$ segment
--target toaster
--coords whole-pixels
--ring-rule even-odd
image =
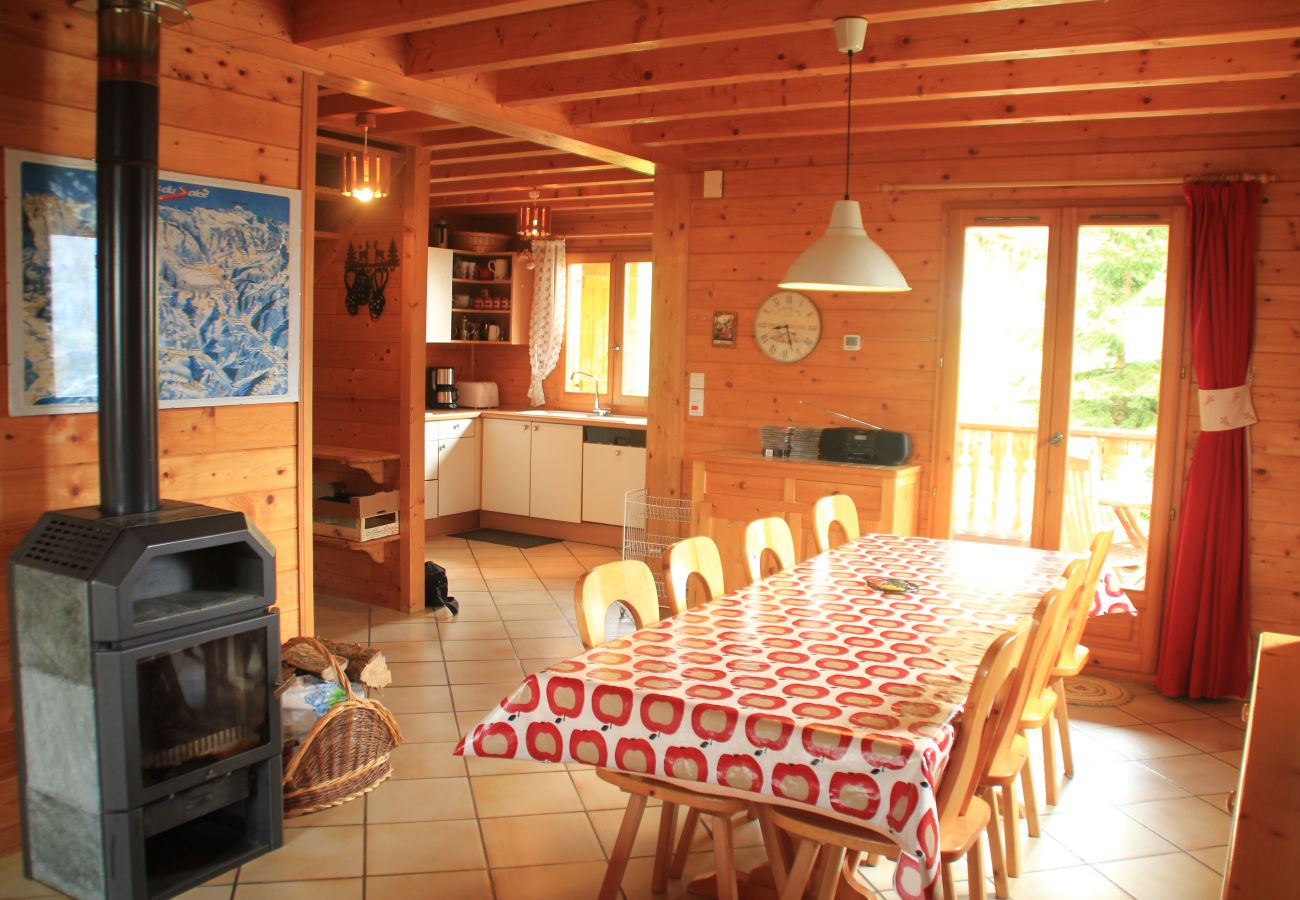
[[[458,405],[463,408],[496,408],[499,404],[499,397],[498,386],[495,382],[485,381],[460,381],[457,386],[459,392]]]

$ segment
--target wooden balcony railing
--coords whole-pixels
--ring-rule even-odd
[[[965,423],[958,426],[955,457],[952,534],[1014,542],[1029,541],[1033,510],[1037,433],[1035,427]],[[1155,434],[1119,429],[1073,429],[1069,437],[1070,454],[1098,458],[1101,480],[1150,483],[1155,451]]]

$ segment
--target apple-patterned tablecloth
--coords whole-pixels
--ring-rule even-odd
[[[1070,553],[872,533],[761,581],[530,676],[460,742],[457,754],[586,764],[674,779],[700,788],[815,809],[891,836],[902,848],[895,878],[897,893],[909,900],[931,895],[939,869],[936,784],[952,744],[954,719],[964,702],[975,668],[992,638],[1030,612],[1073,557]],[[1091,614],[1135,612],[1112,573],[1106,572]],[[867,586],[868,578],[906,578],[921,589],[911,594],[884,593]]]

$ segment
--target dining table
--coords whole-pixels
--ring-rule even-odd
[[[917,900],[935,895],[940,864],[937,790],[977,666],[990,642],[1031,612],[1077,554],[1024,547],[869,533],[778,573],[530,675],[459,742],[456,754],[594,766],[671,780],[697,790],[808,809],[886,835],[900,847],[893,885],[902,899]],[[1105,568],[1089,610],[1092,615],[1135,612],[1113,573]]]

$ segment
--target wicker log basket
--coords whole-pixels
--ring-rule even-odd
[[[451,242],[453,248],[472,252],[483,253],[503,251],[507,249],[511,235],[486,232],[470,231],[452,231]]]
[[[283,775],[284,814],[286,818],[308,814],[342,804],[375,788],[391,775],[390,754],[403,740],[400,728],[392,714],[377,700],[357,697],[344,670],[324,646],[313,637],[301,637],[292,640],[309,642],[332,661],[340,683],[347,696],[324,714],[307,734],[286,766]]]

